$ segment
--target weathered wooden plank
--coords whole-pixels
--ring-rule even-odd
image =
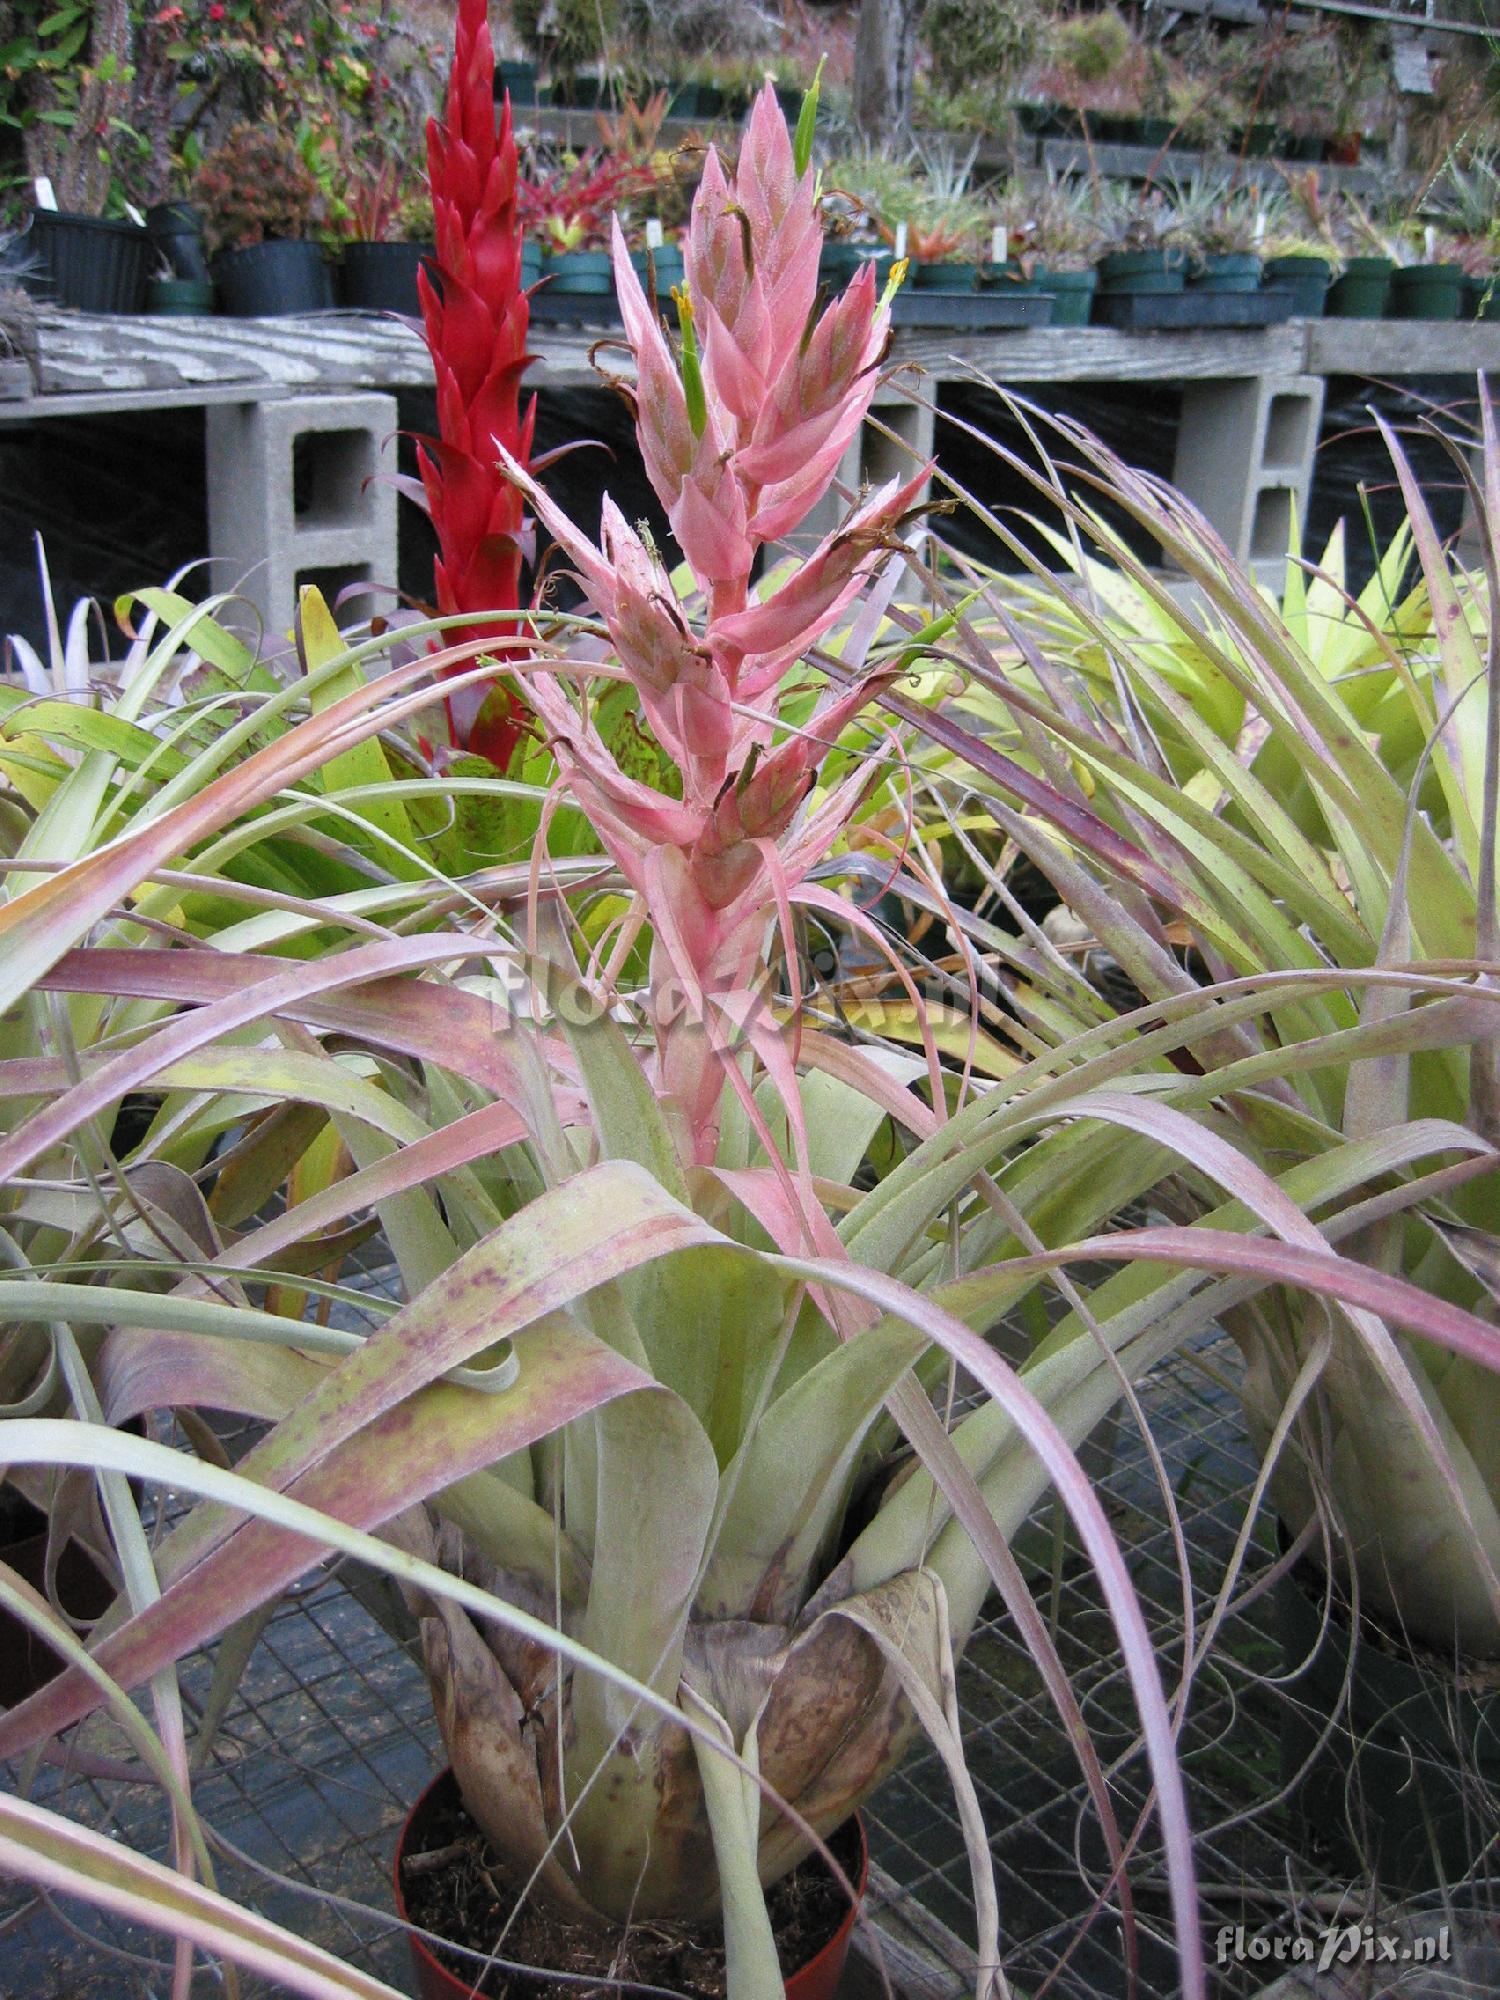
[[[938,382],[984,375],[1005,386],[1029,382],[1113,381],[1167,382],[1224,379],[1268,374],[1280,376],[1300,372],[1304,341],[1295,323],[1254,331],[1195,331],[1131,334],[1105,328],[1049,328],[980,334],[906,329],[896,336],[891,361],[912,363]]]
[[[1441,323],[1432,321],[1328,319],[1307,322],[1307,372],[1326,375],[1343,374],[1375,378],[1430,373],[1476,374],[1500,372],[1500,322]]]
[[[107,318],[43,311],[37,320],[42,394],[10,406],[6,416],[149,406],[152,393],[171,403],[227,400],[236,388],[250,401],[285,393],[426,386],[432,379],[426,349],[416,328],[377,316],[341,314],[282,320]],[[1206,331],[1134,335],[1103,328],[972,331],[906,328],[897,333],[890,358],[936,383],[980,376],[1005,385],[1075,381],[1187,382],[1306,372],[1395,376],[1429,372],[1500,372],[1500,324],[1326,320],[1242,332]],[[596,381],[589,350],[609,328],[539,328],[534,341],[538,387],[567,388]]]

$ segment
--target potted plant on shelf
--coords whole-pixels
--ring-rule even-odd
[[[289,132],[270,122],[234,126],[221,144],[205,154],[193,181],[194,198],[204,214],[205,236],[214,255],[214,272],[224,310],[239,317],[318,312],[332,304],[331,277],[323,246],[312,233],[321,217],[321,189]]]
[[[151,198],[149,186],[166,143],[138,87],[138,70],[128,57],[138,29],[128,0],[101,0],[97,6],[64,6],[12,24],[7,59],[6,125],[23,133],[25,177],[50,187],[50,199],[39,197],[31,215],[29,242],[38,266],[28,282],[58,305],[89,313],[132,314],[142,310],[152,251],[147,232],[126,207]]]
[[[1440,254],[1456,246],[1440,222],[1441,210],[1425,206],[1432,189],[1429,182],[1414,200],[1404,195],[1379,218],[1350,197],[1348,206],[1360,235],[1387,255],[1390,266],[1390,287],[1386,310],[1391,318],[1453,320],[1461,317],[1464,300],[1464,269],[1458,257]]]
[[[416,316],[420,309],[417,285],[418,271],[433,255],[434,225],[431,197],[422,178],[413,176],[394,158],[379,162],[355,161],[344,179],[341,253],[338,274],[338,303],[355,310]]]
[[[1097,264],[1099,296],[1166,295],[1181,292],[1186,284],[1187,254],[1181,242],[1178,216],[1163,187],[1151,185],[1141,188],[1122,181],[1096,180],[1092,187],[1092,208],[1104,253]]]
[[[1481,149],[1465,160],[1451,154],[1434,189],[1445,226],[1452,236],[1454,254],[1464,269],[1464,316],[1483,319],[1500,319],[1500,298],[1495,279],[1500,266],[1500,155]]]
[[[378,938],[335,899],[273,913],[361,945],[308,963],[189,947],[64,952],[167,865],[312,771],[383,796],[384,733],[433,697],[427,657],[367,678],[312,590],[302,597],[302,722],[269,744],[265,702],[237,732],[248,762],[205,783],[200,762],[90,869],[49,873],[1,914],[0,1005],[8,1007],[33,966],[86,988],[128,966],[137,991],[193,985],[200,1004],[25,1119],[0,1156],[10,1174],[87,1120],[89,1095],[291,1009],[298,1063],[237,1044],[253,1088],[322,1105],[360,1165],[272,1216],[239,1213],[221,1253],[238,1284],[325,1263],[329,1230],[374,1203],[388,1218],[409,1302],[369,1339],[228,1300],[198,1239],[168,1294],[68,1296],[110,1318],[110,1409],[257,1406],[270,1427],[233,1470],[87,1424],[9,1423],[7,1463],[130,1464],[205,1498],[154,1551],[156,1593],[92,1638],[94,1677],[74,1669],[0,1721],[4,1757],[99,1705],[103,1675],[132,1687],[305,1572],[324,1540],[401,1577],[422,1616],[425,1656],[459,1788],[498,1852],[506,1892],[586,1921],[616,1979],[621,1926],[690,1917],[722,1928],[732,2000],[782,1991],[763,1892],[844,1819],[921,1725],[952,1770],[976,1883],[985,1982],[999,1962],[986,1836],[955,1734],[950,1661],[996,1580],[1076,1727],[1113,1865],[1127,1852],[1086,1730],[1004,1541],[1050,1477],[1081,1525],[1137,1693],[1166,1837],[1186,2000],[1205,1993],[1187,1821],[1152,1644],[1103,1513],[1068,1449],[1181,1328],[1086,1304],[1018,1377],[977,1334],[1119,1204],[1118,1162],[1134,1193],[1157,1185],[1188,1136],[1119,1129],[1120,1100],[1076,1074],[980,1094],[936,1057],[853,1043],[809,1013],[789,920],[874,938],[875,928],[828,868],[878,771],[828,747],[940,637],[901,623],[881,642],[868,616],[927,470],[865,496],[805,560],[752,585],[761,550],[791,534],[824,494],[875,395],[888,315],[868,270],[820,317],[814,177],[765,92],[732,181],[710,157],[689,237],[682,349],[668,346],[615,235],[614,266],[636,371],[640,442],[692,582],[680,585],[608,502],[597,549],[505,453],[499,458],[582,581],[590,630],[532,606],[507,655],[557,761],[545,787],[588,810],[607,853],[567,888],[544,850],[533,858],[557,889],[512,938],[488,917]],[[611,756],[596,718],[623,683],[660,755],[657,783]],[[949,1432],[931,1397],[954,1359],[977,1377],[984,1399]],[[855,1190],[874,1141],[899,1129],[912,1143],[873,1189]],[[56,1290],[26,1291],[7,1265],[6,1315],[57,1316]],[[387,907],[427,912],[433,886],[422,859]],[[308,1141],[281,1122],[260,1139],[299,1158]],[[409,853],[409,823],[381,818]]]
[[[1263,278],[1266,287],[1290,292],[1293,316],[1313,318],[1323,315],[1331,286],[1344,262],[1335,237],[1331,213],[1314,170],[1288,176],[1285,189],[1264,197],[1266,220]]]
[[[1022,0],[928,0],[921,13],[920,32],[929,57],[928,101],[983,108],[980,129],[994,136],[999,108],[1011,98],[1040,51],[1042,35],[1037,11]]]
[[[200,209],[186,194],[188,180],[185,169],[179,165],[172,176],[182,193],[155,203],[146,210],[146,223],[155,264],[146,288],[145,309],[150,314],[176,316],[209,315],[214,309],[214,290]]]
[[[546,289],[538,298],[543,307],[554,298],[610,298],[615,290],[608,248],[610,223],[616,212],[648,192],[653,180],[648,170],[631,160],[606,158],[600,151],[593,149],[535,169],[519,183],[519,214],[524,229],[539,247]]]
[[[1324,29],[1296,31],[1284,26],[1274,32],[1260,54],[1254,77],[1261,108],[1277,127],[1276,151],[1288,162],[1323,161],[1328,130],[1346,93],[1343,59],[1334,30]]]
[[[1390,318],[1454,321],[1464,316],[1466,272],[1456,240],[1435,223],[1417,218],[1398,231],[1392,238],[1394,253],[1389,314]]]
[[[1332,317],[1384,318],[1390,302],[1394,260],[1390,237],[1377,228],[1366,209],[1347,192],[1329,200],[1327,209],[1333,234],[1343,251],[1342,268],[1328,291],[1325,312]]]
[[[1163,146],[1171,130],[1141,116],[1149,66],[1147,49],[1123,15],[1110,5],[1097,12],[1067,16],[1052,29],[1039,81],[1041,89],[1072,113],[1076,128],[1092,139],[1108,143]]]
[[[998,210],[1013,254],[1038,288],[1050,292],[1053,299],[1051,324],[1055,326],[1087,326],[1098,279],[1096,267],[1104,238],[1090,182],[1083,176],[1049,172],[1039,186],[1010,190]]]
[[[1262,272],[1261,249],[1266,233],[1266,213],[1257,190],[1222,174],[1200,172],[1186,181],[1171,181],[1165,195],[1176,216],[1176,237],[1188,254],[1186,280],[1190,289],[1206,292],[1254,292],[1260,289]]]

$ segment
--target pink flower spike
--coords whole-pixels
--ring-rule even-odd
[[[753,697],[828,630],[864,585],[889,546],[889,538],[901,518],[917,500],[933,469],[927,464],[902,485],[892,480],[869,498],[802,563],[770,598],[745,610],[713,621],[708,634],[714,649],[737,664],[745,660],[748,669],[736,678],[739,693]]]

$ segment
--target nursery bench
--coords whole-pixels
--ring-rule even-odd
[[[398,321],[347,312],[271,321],[88,316],[45,310],[38,315],[33,393],[0,402],[0,423],[190,406],[205,409],[210,549],[223,580],[245,578],[246,593],[275,630],[287,628],[299,579],[331,585],[395,580],[397,499],[392,486],[371,479],[398,424],[394,390],[431,385],[428,351],[416,330]],[[890,359],[895,375],[882,389],[873,423],[847,456],[841,475],[849,487],[886,476],[933,444],[933,402],[943,385],[985,376],[1011,387],[1064,382],[1177,383],[1184,388],[1174,478],[1207,514],[1236,555],[1273,583],[1282,569],[1291,508],[1306,509],[1326,376],[1500,375],[1500,323],[1298,320],[1260,330],[1132,334],[1099,327],[977,332],[905,327],[894,336]],[[547,327],[535,332],[536,386],[563,390],[597,383],[589,357],[598,329]],[[300,506],[293,505],[294,453]]]

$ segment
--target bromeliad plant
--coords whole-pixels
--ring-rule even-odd
[[[12,1181],[124,1090],[167,1079],[143,1162],[181,1131],[252,1121],[185,1233],[157,1247],[151,1283],[94,1287],[52,1267],[0,1272],[7,1321],[107,1326],[98,1392],[108,1418],[199,1407],[251,1411],[270,1426],[233,1471],[83,1422],[11,1421],[6,1462],[129,1470],[199,1496],[75,1667],[0,1721],[0,1757],[13,1755],[153,1677],[232,1621],[252,1621],[328,1545],[382,1565],[415,1594],[438,1715],[467,1803],[501,1854],[512,1887],[591,1925],[722,1917],[735,2000],[771,2000],[782,1988],[762,1893],[889,1770],[917,1725],[932,1733],[953,1775],[975,1868],[985,1992],[996,1974],[997,1919],[982,1822],[954,1729],[952,1661],[996,1580],[1073,1726],[1116,1864],[1126,1847],[1066,1680],[1005,1543],[1050,1478],[1075,1514],[1120,1630],[1163,1806],[1187,1994],[1202,1993],[1186,1821],[1152,1649],[1105,1521],[1069,1449],[1194,1315],[1071,1320],[1021,1381],[979,1335],[1066,1251],[1029,1254],[1106,1221],[1121,1192],[1169,1175],[1179,1130],[1114,1133],[1121,1107],[1071,1077],[1034,1112],[1020,1086],[958,1132],[948,1095],[975,1097],[962,1060],[949,1079],[926,1029],[916,1062],[821,1031],[799,985],[800,926],[874,931],[835,887],[842,831],[877,767],[819,770],[835,732],[922,648],[870,652],[922,474],[868,496],[777,588],[755,594],[753,562],[818,504],[873,395],[889,317],[867,270],[820,317],[810,127],[793,143],[767,90],[733,181],[710,159],[694,213],[675,351],[614,244],[646,461],[706,608],[692,620],[653,550],[611,509],[594,549],[511,459],[506,466],[575,563],[609,645],[538,645],[516,670],[557,753],[558,790],[587,807],[610,859],[576,892],[539,847],[524,950],[469,895],[466,922],[409,936],[330,901],[327,950],[288,966],[252,931],[202,949],[177,930],[140,935],[133,900],[235,825],[246,841],[320,780],[435,698],[426,658],[364,680],[379,645],[329,650],[316,596],[303,602],[306,677],[307,716],[270,741],[247,725],[208,747],[108,846],[76,856],[0,908],[0,1002],[51,991],[90,997],[100,1021],[77,1080],[22,1116],[0,1144],[0,1173]],[[373,1207],[400,1263],[408,1302],[367,1339],[327,1329],[300,1309],[339,1253],[346,1224]],[[628,682],[675,779],[657,786],[621,766],[593,722],[598,681]],[[928,1393],[957,1359],[993,1398],[949,1436]],[[870,1193],[854,1183],[879,1132],[901,1132],[911,1155]],[[843,621],[845,693],[798,664]],[[407,790],[372,775],[338,798],[368,810]],[[171,1008],[140,1027],[117,1011],[125,994]],[[887,1455],[904,1431],[917,1454],[892,1478]],[[255,1194],[292,1190],[267,1220]]]
[[[1358,602],[1344,594],[1341,576],[1294,562],[1280,606],[1246,577],[1193,508],[1068,424],[1050,430],[1076,457],[1036,483],[1061,514],[1077,580],[1050,576],[1001,522],[990,523],[1035,571],[1020,621],[999,605],[1001,655],[987,655],[973,620],[968,660],[996,727],[945,728],[948,752],[1005,789],[996,815],[1143,996],[1148,1047],[1187,1008],[1209,1033],[1184,1055],[1168,1033],[1157,1088],[1296,1190],[1296,1204],[1263,1219],[1292,1246],[1330,1234],[1367,1273],[1363,1310],[1334,1309],[1283,1286],[1230,1302],[1222,1317],[1244,1350],[1246,1408],[1270,1452],[1274,1495],[1289,1532],[1305,1546],[1327,1501],[1338,1543],[1323,1560],[1355,1572],[1362,1602],[1441,1655],[1500,1658],[1500,1374],[1492,1336],[1459,1352],[1400,1337],[1390,1320],[1400,1286],[1418,1286],[1435,1304],[1493,1316],[1500,1260],[1495,973],[1500,954],[1495,857],[1500,718],[1495,591],[1500,568],[1500,444],[1485,401],[1482,480],[1471,491],[1483,545],[1482,573],[1471,574],[1443,547],[1402,448],[1386,433],[1409,523]],[[1201,609],[1186,605],[1087,506],[1089,489],[1107,492],[1201,591]],[[1022,1003],[1037,1032],[1065,1036],[1082,1015],[1053,967]],[[1412,546],[1421,582],[1402,588]]]
[[[494,920],[480,880],[440,885],[458,917],[435,928],[387,883],[196,939],[161,906],[237,842],[411,802],[374,752],[455,682],[436,679],[462,649],[365,677],[383,642],[342,648],[312,592],[302,604],[306,678],[246,711],[137,802],[118,832],[15,884],[0,913],[0,1007],[70,996],[98,1010],[77,1069],[8,1076],[25,1109],[0,1140],[0,1175],[11,1188],[127,1090],[165,1090],[140,1167],[197,1131],[237,1131],[227,1159],[195,1165],[177,1231],[136,1235],[147,1276],[10,1263],[0,1272],[0,1318],[31,1329],[105,1327],[94,1392],[105,1416],[238,1409],[268,1426],[232,1471],[203,1457],[104,1429],[81,1382],[77,1421],[13,1417],[2,1438],[8,1466],[89,1468],[123,1509],[128,1472],[199,1498],[132,1569],[127,1594],[54,1683],[0,1719],[0,1759],[18,1755],[109,1702],[179,1804],[181,1870],[199,1869],[186,1756],[156,1757],[122,1689],[172,1690],[172,1663],[234,1623],[233,1664],[271,1602],[330,1547],[380,1566],[414,1595],[439,1719],[468,1805],[500,1853],[508,1886],[607,1934],[640,1919],[722,1920],[733,2000],[776,2000],[782,1985],[762,1892],[871,1789],[920,1725],[949,1765],[975,1870],[982,1993],[997,1983],[998,1929],[983,1822],[957,1739],[952,1660],[997,1583],[1074,1733],[1116,1871],[1128,1851],[1081,1714],[1006,1543],[1050,1480],[1075,1516],[1118,1628],[1161,1804],[1187,2000],[1204,1993],[1183,1797],[1152,1646],[1104,1517],[1070,1450],[1151,1362],[1268,1277],[1367,1305],[1369,1276],[1310,1225],[1292,1250],[1249,1233],[1309,1197],[1170,1100],[1099,1006],[1068,1042],[1024,1022],[981,1090],[962,1040],[944,1067],[936,1017],[902,967],[898,987],[923,1055],[851,1038],[802,984],[802,930],[880,939],[855,897],[876,857],[895,876],[909,844],[843,846],[860,793],[903,768],[883,743],[826,756],[836,731],[963,623],[909,621],[893,598],[920,476],[864,497],[802,563],[756,592],[755,557],[807,519],[871,401],[888,318],[869,270],[819,316],[810,123],[793,144],[767,91],[732,179],[710,158],[690,230],[674,348],[614,245],[644,456],[704,605],[693,613],[650,546],[611,509],[596,549],[511,459],[506,466],[576,566],[602,630],[568,645],[558,628],[514,666],[558,759],[554,800],[583,804],[605,849],[582,884],[538,843],[521,934]],[[239,1924],[212,1891],[180,1889],[17,1801],[0,1799],[6,1863],[121,1905],[317,1993],[374,1990]],[[302,1308],[372,1209],[400,1265],[406,1301],[367,1337],[332,1330]],[[1065,1283],[1066,1315],[1017,1377],[981,1334],[1074,1257],[1131,1266],[1086,1294]],[[1183,1179],[1227,1195],[1204,1228],[1099,1234],[1121,1208]],[[1391,1279],[1382,1310],[1437,1342],[1481,1352],[1494,1330]],[[613,756],[594,718],[598,686],[630,688],[670,777]],[[956,1361],[988,1392],[950,1431],[933,1401]],[[1031,799],[1107,845],[1066,773]],[[289,919],[320,947],[292,964],[271,954]],[[113,766],[93,765],[68,796],[108,792]],[[158,749],[102,728],[106,759]],[[1186,1045],[1221,1032],[1215,1018],[1171,1027]],[[903,878],[943,903],[914,856]],[[1384,1170],[1368,1145],[1348,1174]],[[918,627],[883,645],[882,619]]]

